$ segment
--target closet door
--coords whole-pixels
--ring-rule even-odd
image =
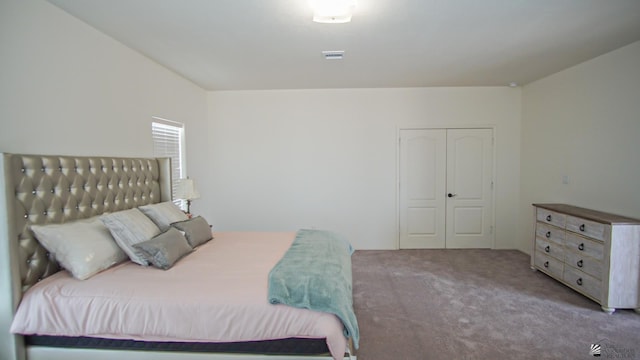
[[[445,248],[445,243],[446,165],[446,130],[440,129],[438,130],[401,130],[400,137],[400,200],[400,248],[405,249],[428,248]]]
[[[491,129],[402,129],[400,133],[399,178],[399,232],[401,249],[432,248],[493,248],[493,199],[492,195],[493,153],[493,134]]]
[[[493,248],[493,199],[492,195],[493,161],[493,133],[491,129],[448,129],[447,134],[447,194],[446,217],[446,248]]]

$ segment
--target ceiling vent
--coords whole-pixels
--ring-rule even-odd
[[[323,55],[326,60],[342,60],[344,56],[344,51],[340,50],[338,51],[322,51],[322,53]]]

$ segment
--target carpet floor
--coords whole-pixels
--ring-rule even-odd
[[[533,272],[530,268],[528,256],[518,251],[506,250],[413,250],[383,251],[361,250],[352,255],[354,306],[360,328],[361,339],[358,360],[398,359],[591,359],[591,344],[600,344],[601,359],[640,359],[640,315],[631,310],[617,310],[612,316],[602,312],[599,305],[540,272]]]

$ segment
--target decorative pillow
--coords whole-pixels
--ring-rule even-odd
[[[120,211],[104,215],[100,218],[109,230],[118,245],[129,257],[134,262],[146,266],[150,264],[138,253],[140,252],[132,246],[138,243],[146,241],[161,233],[158,227],[146,216],[139,210],[135,208],[127,210]]]
[[[170,201],[160,203],[147,205],[137,208],[141,211],[153,221],[160,229],[163,233],[171,227],[171,223],[187,220],[188,218],[186,214],[176,205]]]
[[[199,216],[183,221],[182,221],[171,224],[171,226],[185,233],[185,236],[190,245],[194,248],[200,245],[205,243],[213,238],[210,226],[206,220],[200,216]]]
[[[193,251],[186,239],[180,232],[174,228],[170,228],[167,231],[153,238],[153,239],[136,244],[134,246],[144,258],[154,266],[161,269],[166,270],[170,268],[180,259]]]
[[[103,224],[97,216],[89,219],[60,224],[38,225],[32,225],[31,228],[39,242],[54,256],[58,262],[76,278],[82,280],[88,279],[95,274],[127,259],[127,255],[116,244],[109,231]]]

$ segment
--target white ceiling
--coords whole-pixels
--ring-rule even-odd
[[[209,90],[352,88],[454,86],[503,86],[511,82],[525,84],[636,41],[640,40],[640,0],[359,0],[352,22],[345,24],[321,24],[312,22],[312,13],[306,0],[48,0],[54,4],[110,36]],[[324,60],[322,50],[345,50],[344,60]]]

